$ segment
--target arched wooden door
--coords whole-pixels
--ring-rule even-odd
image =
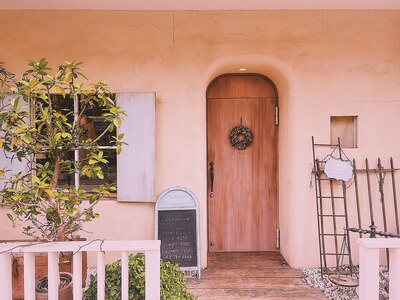
[[[210,85],[207,92],[207,117],[208,163],[213,163],[213,171],[209,164],[208,188],[209,252],[234,251],[276,251],[276,238],[278,203],[277,189],[278,167],[277,141],[276,109],[278,97],[275,86],[268,78],[256,74],[240,75],[232,74],[218,77]],[[232,129],[241,124],[251,130],[253,137],[252,143],[245,149],[240,150],[231,145],[230,136]],[[238,139],[243,140],[244,136],[239,135]],[[213,186],[213,198],[211,194],[211,186]]]

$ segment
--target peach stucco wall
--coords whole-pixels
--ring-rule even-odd
[[[200,203],[202,265],[206,266],[207,248],[206,101],[205,92],[212,79],[223,73],[236,73],[238,67],[246,66],[250,72],[263,74],[272,79],[277,86],[280,98],[279,157],[279,220],[281,232],[281,251],[290,265],[296,267],[314,266],[319,265],[314,190],[309,188],[311,164],[311,135],[321,142],[329,142],[329,121],[331,115],[359,115],[359,148],[347,151],[348,156],[357,158],[399,156],[400,140],[395,137],[395,129],[400,127],[400,11],[181,11],[177,12],[81,11],[0,11],[0,58],[10,70],[19,73],[24,70],[27,60],[47,57],[53,66],[63,61],[76,59],[84,62],[85,71],[94,79],[106,79],[114,92],[157,92],[156,121],[156,196],[171,186],[183,186],[193,191]],[[101,217],[86,228],[94,234],[83,234],[89,238],[126,239],[153,239],[154,223],[153,204],[106,202],[98,206]],[[0,239],[16,238],[19,230],[12,230],[0,209]]]

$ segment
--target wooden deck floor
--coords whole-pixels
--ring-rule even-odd
[[[201,279],[189,279],[187,285],[190,292],[195,295],[201,300],[250,299],[327,299],[319,289],[315,289],[308,286],[303,279],[304,277],[300,270],[292,269],[283,263],[283,258],[278,252],[233,252],[231,253],[214,253],[209,255],[208,268],[202,271]]]

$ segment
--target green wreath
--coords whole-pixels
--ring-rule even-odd
[[[242,125],[240,125],[233,128],[229,136],[230,142],[232,146],[239,150],[241,150],[245,149],[252,143],[253,139],[253,135],[250,129]]]

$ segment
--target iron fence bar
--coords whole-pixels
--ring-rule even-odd
[[[357,174],[356,169],[357,171],[356,165],[356,161],[357,160],[353,159],[353,173],[355,189],[356,205],[357,209],[358,223],[359,228],[361,228],[361,213],[359,197],[358,182]],[[362,238],[362,233],[359,233],[359,237]]]
[[[400,168],[395,168],[385,169],[385,168],[380,171],[384,172],[399,171],[400,171]],[[367,172],[367,169],[356,169],[358,170],[354,170],[358,173],[365,173]],[[369,169],[368,171],[380,172],[379,171],[379,169]]]
[[[324,267],[326,268],[327,264],[326,261],[326,257],[321,254],[326,251],[325,250],[324,238],[325,237],[321,236],[321,230],[323,233],[323,220],[321,216],[320,218],[320,214],[323,214],[322,205],[322,199],[318,197],[320,195],[321,191],[321,183],[318,179],[320,173],[319,166],[319,162],[317,158],[316,160],[315,148],[314,137],[312,137],[312,145],[314,169],[313,171],[314,175],[315,189],[316,196],[317,214],[318,229],[319,239],[318,237],[319,244],[320,256],[320,260],[321,278],[323,275],[324,271]]]
[[[372,203],[371,186],[370,180],[369,169],[368,159],[367,158],[365,159],[366,169],[368,194],[369,204],[370,216],[371,224],[374,224],[374,219]]]
[[[378,156],[378,169],[380,170],[378,173],[378,182],[380,197],[382,209],[382,215],[384,224],[384,232],[387,232],[387,226],[386,209],[385,205],[384,186],[384,177],[381,170],[383,169],[381,162],[381,160]],[[386,253],[387,263],[389,266],[389,249],[386,249]]]
[[[385,204],[384,185],[384,177],[382,174],[382,172],[379,172],[378,175],[378,181],[380,197],[382,210],[382,215],[384,224],[384,231],[387,232],[387,226],[386,209]],[[378,169],[381,169],[382,166],[380,157],[379,159],[378,157]]]
[[[391,156],[390,160],[391,172],[392,185],[393,191],[393,197],[395,213],[396,226],[396,230],[397,234],[400,234],[399,219],[398,211],[397,196],[395,179],[394,168],[393,158]],[[361,226],[360,227],[361,229]]]
[[[374,225],[368,226],[372,229],[369,230],[367,229],[355,228],[347,228],[349,231],[358,233],[360,232],[364,234],[370,234],[370,238],[376,238],[376,235],[387,237],[400,238],[400,234],[396,234],[387,232],[380,231],[376,231],[376,226]]]

